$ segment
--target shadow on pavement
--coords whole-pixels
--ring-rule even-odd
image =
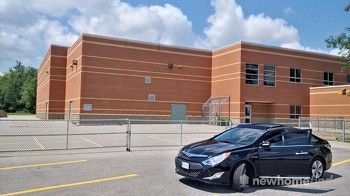
[[[246,187],[242,193],[253,193],[260,190],[266,190],[266,189],[282,191],[300,193],[322,194],[324,194],[336,190],[334,189],[324,189],[320,188],[320,189],[309,187],[311,188],[295,187],[287,186],[283,185],[277,186],[279,185],[269,185],[263,186],[253,185],[253,186]],[[232,190],[230,186],[220,185],[216,185],[208,184],[201,182],[185,178],[178,179],[181,183],[196,189],[212,193],[232,193],[236,192]],[[338,178],[341,178],[342,176],[337,174],[326,172],[325,171],[324,177],[324,181],[331,181]],[[316,184],[321,182],[312,182],[310,183],[305,183],[308,184]]]

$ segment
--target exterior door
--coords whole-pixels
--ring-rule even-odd
[[[290,177],[301,176],[309,176],[309,162],[311,158],[310,153],[310,147],[308,144],[308,133],[304,131],[305,132],[299,132],[286,133],[282,135],[276,136],[268,140],[270,142],[270,146],[266,147],[259,146],[259,151],[258,149],[259,157],[258,161],[259,172],[259,176],[286,176]]]
[[[243,122],[247,123],[251,123],[252,111],[252,109],[251,104],[245,104],[245,121]]]
[[[178,120],[178,121],[182,120],[186,120],[187,107],[186,104],[171,104],[171,120]]]

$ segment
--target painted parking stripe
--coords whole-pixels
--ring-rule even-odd
[[[161,140],[173,143],[179,145],[181,144],[179,142],[175,142],[170,140],[158,137],[152,136],[147,135],[147,137],[149,137],[155,139]]]
[[[42,149],[46,149],[45,148],[34,136],[33,138],[34,142]]]
[[[17,192],[2,194],[0,194],[0,196],[12,196],[24,194],[33,193],[44,191],[48,191],[49,190],[66,188],[84,185],[96,183],[106,182],[108,181],[119,180],[133,177],[137,177],[139,175],[136,173],[132,173],[134,174],[131,174],[120,176],[111,177],[107,178],[103,178],[94,180],[78,182],[66,184],[51,186],[44,187],[32,189],[25,190]]]
[[[98,143],[88,139],[86,137],[82,136],[80,138],[88,142],[100,147],[104,147],[102,145],[98,144]]]
[[[350,159],[345,160],[341,161],[340,161],[333,164],[332,166],[335,166],[343,164],[350,162]]]
[[[56,162],[47,163],[35,164],[28,165],[14,166],[4,167],[0,168],[0,172],[2,170],[9,170],[14,169],[27,168],[43,166],[49,166],[56,165],[69,164],[85,162],[88,160],[74,160],[72,161]]]

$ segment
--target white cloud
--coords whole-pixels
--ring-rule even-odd
[[[180,9],[169,4],[165,4],[164,6],[132,6],[124,2],[118,1],[114,1],[114,3],[108,6],[106,6],[103,12],[96,12],[95,6],[91,7],[77,8],[79,12],[69,20],[69,23],[76,32],[85,32],[108,35],[139,40],[163,43],[164,44],[172,44],[189,46],[193,46],[194,36],[192,32],[192,24],[183,13]]]
[[[298,32],[296,28],[290,25],[283,19],[279,18],[273,19],[267,16],[262,13],[257,15],[251,15],[245,18],[242,8],[233,0],[212,0],[212,5],[215,11],[214,14],[209,17],[208,22],[208,27],[204,30],[205,38],[203,38],[199,41],[198,46],[203,46],[209,48],[217,48],[239,41],[243,40],[255,42],[266,42],[274,44],[290,44],[288,43],[298,42],[299,38]]]
[[[289,6],[287,7],[283,10],[283,13],[286,15],[291,15],[295,13],[294,9],[291,7]]]
[[[241,6],[237,4],[235,0],[211,0],[211,4],[214,8],[214,13],[208,17],[206,27],[201,35],[195,34],[193,30],[192,23],[180,9],[170,4],[148,6],[144,5],[135,6],[119,0],[92,0],[88,1],[80,0],[73,1],[69,0],[52,1],[42,0],[1,0],[0,5],[0,71],[5,70],[17,60],[21,60],[25,64],[38,65],[50,44],[71,45],[81,33],[92,33],[159,43],[212,49],[221,47],[241,40],[278,45],[284,47],[309,50],[314,50],[300,45],[298,30],[281,18],[272,18],[262,13],[254,15],[245,16]]]

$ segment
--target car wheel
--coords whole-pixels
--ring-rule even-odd
[[[315,158],[311,164],[311,179],[316,180],[317,180],[323,177],[324,171],[324,165],[322,161],[320,160],[322,159],[316,158],[316,160]]]
[[[243,190],[247,185],[249,183],[249,179],[247,175],[246,169],[246,165],[247,164],[243,163],[237,166],[232,176],[232,186],[233,190],[238,191],[243,191]]]

